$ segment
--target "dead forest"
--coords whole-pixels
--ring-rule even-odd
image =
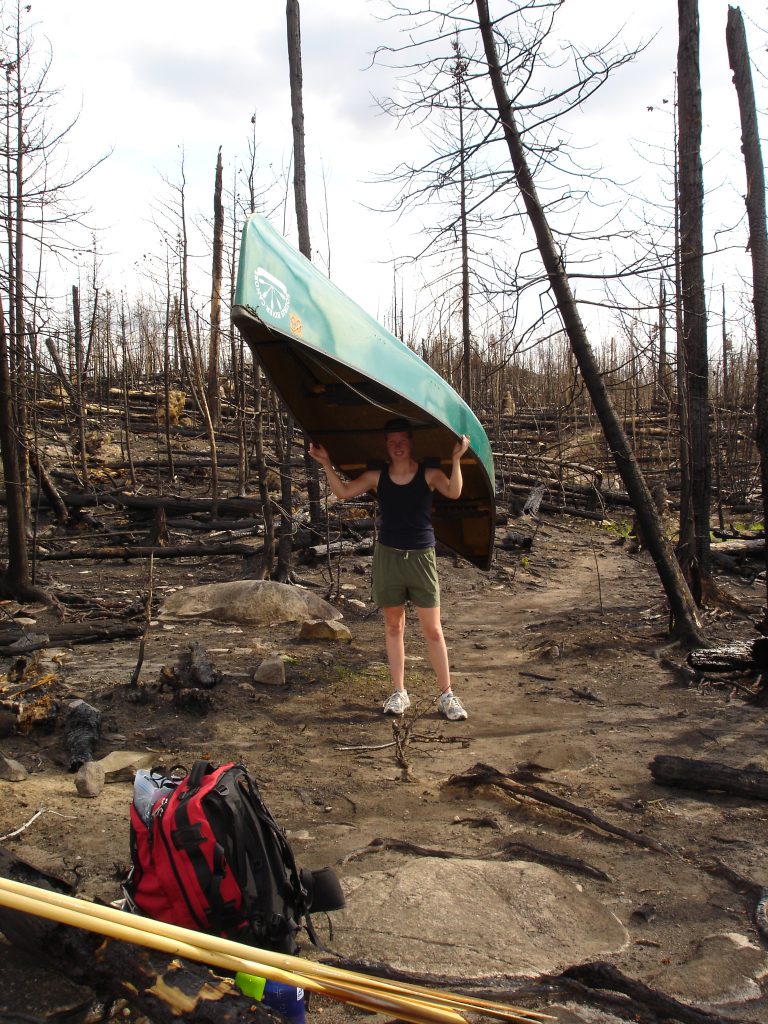
[[[495,555],[487,572],[439,545],[441,593],[453,678],[470,711],[465,723],[442,722],[413,609],[407,611],[409,714],[394,722],[380,713],[390,681],[381,612],[369,598],[376,500],[335,501],[307,450],[309,442],[229,317],[236,302],[239,237],[248,215],[263,211],[331,280],[333,220],[307,189],[299,2],[288,0],[285,133],[291,158],[280,172],[260,166],[257,113],[244,157],[218,150],[205,213],[195,216],[183,154],[154,208],[158,251],[139,258],[143,283],[136,291],[108,285],[97,238],[82,242],[87,217],[69,198],[91,171],[45,175],[68,135],[49,131],[54,106],[24,5],[1,5],[4,57],[0,205],[6,230],[0,261],[0,875],[114,905],[130,868],[129,811],[136,768],[236,761],[252,769],[304,865],[332,864],[353,897],[333,948],[310,956],[385,978],[503,998],[566,1024],[759,1024],[768,1001],[765,710],[768,700],[768,585],[765,520],[768,497],[768,244],[756,102],[740,12],[730,7],[722,60],[730,62],[740,110],[739,178],[717,243],[705,238],[702,128],[698,3],[679,0],[675,88],[650,198],[579,166],[557,136],[598,90],[644,54],[644,45],[618,36],[594,51],[554,32],[561,4],[527,0],[503,17],[484,0],[449,6],[385,4],[412,29],[408,46],[377,49],[373,61],[395,52],[414,89],[379,101],[379,112],[420,125],[437,115],[430,151],[408,154],[383,180],[395,196],[386,212],[427,214],[423,258],[396,256],[382,323],[465,399],[489,436],[495,471]],[[181,1019],[208,1024],[272,1020],[209,968],[158,956],[0,910],[0,1024],[170,1024]],[[302,612],[265,620],[173,613],[173,601],[206,584],[261,584],[298,596]],[[328,1024],[355,1024],[361,1012],[322,995],[310,1008]],[[741,261],[725,286],[706,260],[734,252]],[[490,927],[483,917],[515,871],[515,883]],[[442,56],[418,50],[419,30]]]
[[[243,557],[245,576],[290,580],[301,560],[369,543],[374,528],[371,502],[335,507],[326,494],[310,501],[312,468],[304,454],[304,439],[242,344],[231,338],[231,362],[217,378],[215,447],[205,429],[211,406],[193,373],[202,356],[184,360],[184,349],[157,335],[143,319],[117,343],[99,320],[95,305],[89,338],[75,331],[61,356],[52,344],[28,366],[29,463],[27,473],[29,584],[49,589],[69,618],[77,619],[88,605],[91,618],[101,606],[105,620],[144,614],[140,608],[109,610],[102,594],[57,594],[56,563],[90,559],[211,558],[227,554]],[[563,336],[516,362],[496,348],[472,361],[472,399],[491,440],[496,467],[499,522],[512,524],[524,509],[612,522],[618,540],[641,546],[632,509]],[[713,555],[719,570],[756,575],[761,572],[762,517],[754,413],[757,356],[747,345],[712,371]],[[603,374],[637,458],[663,512],[667,540],[674,546],[679,531],[681,437],[673,365],[661,364],[652,338],[643,351],[636,343],[606,347]],[[459,344],[449,340],[422,347],[420,354],[461,391]]]

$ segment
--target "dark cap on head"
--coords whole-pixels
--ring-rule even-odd
[[[412,436],[412,428],[411,424],[407,419],[400,417],[391,419],[385,423],[384,430],[386,434],[397,432],[405,432]]]

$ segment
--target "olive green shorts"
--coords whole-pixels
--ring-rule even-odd
[[[404,550],[390,547],[377,543],[374,551],[372,596],[374,603],[381,607],[394,607],[402,605],[409,599],[418,608],[434,608],[440,606],[440,593],[435,551],[433,547],[415,550]]]

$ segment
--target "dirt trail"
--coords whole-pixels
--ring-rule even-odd
[[[551,520],[540,529],[526,561],[502,550],[489,574],[441,558],[444,620],[456,690],[470,711],[467,723],[446,723],[436,713],[431,675],[414,616],[407,621],[408,685],[418,718],[408,752],[413,782],[406,782],[390,747],[371,749],[392,739],[392,726],[379,709],[388,692],[381,617],[347,614],[354,641],[344,646],[298,643],[296,624],[251,631],[203,622],[171,628],[153,627],[141,681],[154,685],[159,667],[192,640],[200,640],[226,678],[216,691],[216,708],[202,717],[174,711],[167,694],[153,693],[145,707],[127,703],[124,685],[137,658],[135,642],[74,648],[65,665],[67,691],[101,708],[118,738],[102,748],[152,749],[160,761],[188,763],[197,756],[244,760],[260,781],[269,806],[289,831],[299,862],[311,867],[333,863],[341,873],[380,869],[403,861],[400,852],[379,852],[344,866],[341,861],[376,838],[387,837],[483,856],[511,838],[549,852],[579,857],[610,875],[610,882],[576,879],[624,923],[632,940],[615,962],[626,974],[672,989],[674,969],[688,965],[706,935],[735,932],[758,944],[749,898],[701,867],[716,856],[743,874],[768,884],[767,807],[755,801],[663,789],[653,784],[647,765],[657,753],[673,753],[768,769],[764,713],[717,687],[689,687],[660,665],[667,623],[656,575],[646,556],[629,556],[606,530],[570,520]],[[79,800],[66,770],[59,736],[2,739],[2,752],[23,762],[33,775],[21,787],[0,782],[0,836],[18,827],[42,805],[50,810],[6,847],[44,868],[77,875],[83,895],[113,899],[128,858],[128,783],[108,785],[97,801]],[[507,772],[526,762],[543,767],[551,790],[626,829],[645,834],[675,850],[674,857],[650,852],[551,808],[513,801],[489,790],[472,793],[444,788],[446,779],[479,761]],[[233,578],[240,569],[234,558],[199,573],[188,565],[156,564],[158,593],[162,587]],[[290,655],[286,689],[251,686],[246,682],[266,650]],[[103,564],[90,569],[88,587],[143,590],[142,572]],[[0,954],[0,1007],[27,1009],[13,1003],[22,983],[17,956]],[[370,558],[345,562],[340,581],[357,589],[346,594],[366,599]],[[728,638],[749,634],[749,625],[724,615],[706,622],[710,635]],[[754,1021],[768,1018],[766,995],[720,1009]],[[60,987],[49,978],[47,1010],[67,1001]],[[469,827],[466,818],[495,817],[499,830]],[[758,608],[762,594],[744,587],[739,594]],[[355,1014],[326,1007],[327,1020]],[[321,581],[321,572],[302,568],[301,573]],[[593,1020],[583,1007],[573,1019]]]

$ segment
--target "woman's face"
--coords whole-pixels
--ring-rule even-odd
[[[412,439],[407,431],[394,431],[386,434],[386,446],[387,454],[391,460],[399,460],[410,458],[412,451]]]

